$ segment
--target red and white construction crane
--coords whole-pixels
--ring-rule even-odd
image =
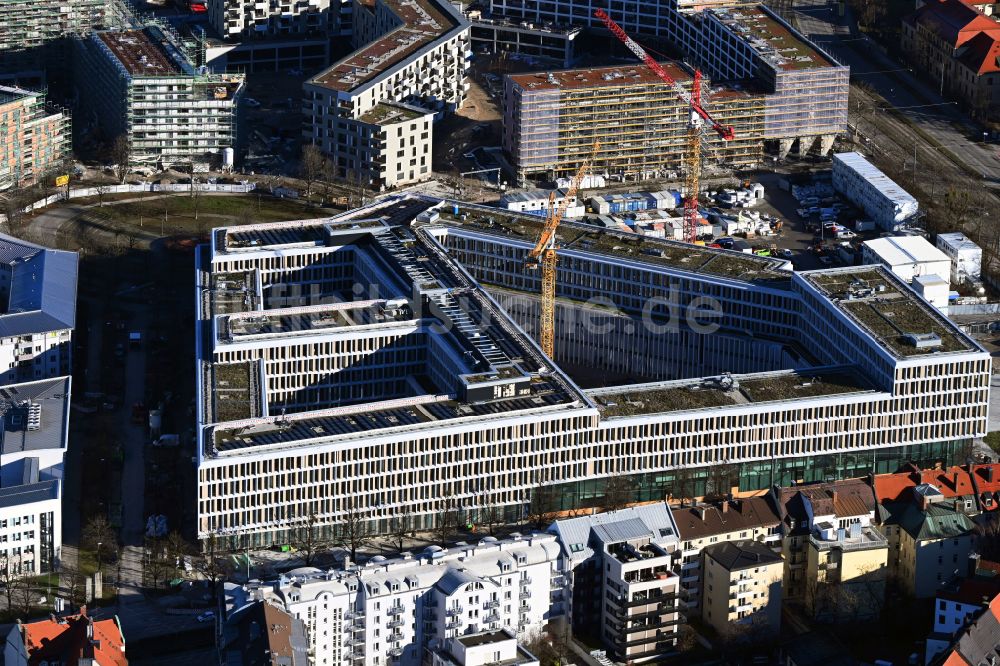
[[[716,121],[701,103],[701,83],[702,75],[700,70],[695,69],[690,91],[671,77],[667,71],[640,46],[626,34],[622,28],[603,10],[599,9],[594,13],[620,41],[662,80],[672,87],[679,97],[688,104],[690,111],[688,131],[688,146],[685,173],[684,212],[684,239],[692,243],[696,241],[699,221],[698,202],[701,165],[701,132],[706,130],[706,124],[725,141],[731,141],[736,137],[732,126],[725,126]]]

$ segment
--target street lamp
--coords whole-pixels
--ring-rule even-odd
[[[983,131],[983,143],[986,143],[988,136],[988,131]]]

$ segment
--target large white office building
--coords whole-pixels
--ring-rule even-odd
[[[563,607],[551,599],[562,594],[563,581],[559,571],[560,547],[553,535],[539,534],[528,536],[515,535],[501,541],[489,536],[472,545],[460,544],[448,549],[432,546],[419,553],[408,553],[389,559],[377,555],[364,564],[326,571],[308,567],[291,571],[273,583],[248,584],[246,591],[249,597],[274,602],[305,623],[315,666],[350,663],[359,666],[395,665],[416,666],[424,662],[426,651],[462,638],[469,648],[471,637],[492,637],[502,632],[521,638],[541,630],[547,622],[563,614]]]
[[[902,462],[949,463],[961,446],[986,432],[990,355],[882,266],[865,266],[795,273],[782,261],[568,223],[561,226],[555,358],[547,358],[533,340],[541,275],[522,266],[543,222],[535,216],[408,195],[386,198],[338,217],[217,229],[197,257],[198,532],[262,544],[283,543],[311,514],[332,531],[349,511],[361,511],[382,531],[393,516],[406,512],[428,526],[450,505],[474,524],[485,506],[502,506],[510,519],[521,519],[540,483],[549,486],[563,509],[597,505],[609,477],[629,477],[636,500],[664,499],[681,469],[703,495],[710,467],[726,466],[741,491],[893,470]]]
[[[76,253],[49,249],[0,233],[0,385],[67,375],[71,372],[72,334],[75,324],[78,257]]]
[[[376,0],[372,3],[354,2],[352,42],[357,50],[304,83],[304,140],[318,146],[332,158],[338,175],[377,190],[429,179],[431,171],[432,122],[462,106],[469,83],[464,82],[471,51],[468,20],[449,3],[436,0]]]
[[[4,426],[0,436],[0,570],[7,568],[12,575],[35,575],[54,571],[61,552],[61,530],[62,488],[70,406],[70,377],[58,377],[39,381],[0,386],[0,416]]]

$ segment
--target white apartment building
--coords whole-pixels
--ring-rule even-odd
[[[678,550],[677,528],[668,506],[660,503],[556,521],[548,530],[557,535],[562,549],[562,567],[566,576],[564,597],[573,633],[599,639],[616,663],[642,663],[656,661],[675,653],[678,634],[683,618],[680,613],[679,577],[670,570]]]
[[[378,190],[428,179],[431,169],[431,115],[435,120],[462,106],[468,85],[464,80],[471,55],[468,20],[449,3],[435,0],[377,0],[372,4],[354,3],[352,43],[359,49],[305,82],[304,87],[305,140],[320,147],[333,160],[339,176]]]
[[[331,24],[331,4],[329,0],[208,0],[208,14],[211,25],[224,39],[237,39],[252,40],[270,38],[285,38],[293,36],[320,36],[326,34]],[[341,4],[338,0],[334,6],[339,10]]]
[[[157,26],[150,26],[140,30],[100,31],[78,42],[76,63],[78,79],[87,83],[80,86],[81,110],[75,117],[78,123],[91,126],[109,142],[123,134],[129,142],[131,162],[162,167],[179,166],[188,171],[194,164],[205,171],[210,164],[221,162],[224,150],[230,148],[238,151],[238,107],[245,88],[243,76],[238,74],[214,75],[194,66],[180,46]]]
[[[0,384],[55,377],[69,374],[71,370],[72,332],[75,325],[76,291],[78,257],[76,253],[49,249],[0,233]]]
[[[61,547],[61,523],[63,466],[67,443],[70,400],[70,376],[0,387],[0,414],[4,426],[0,436],[0,563],[5,563],[15,575],[36,575],[54,571],[59,560]]]
[[[914,216],[918,211],[918,203],[916,199],[858,153],[850,152],[835,154],[833,158],[832,180],[834,189],[860,208],[882,229],[888,231],[894,230],[902,223]]]
[[[446,549],[433,545],[419,553],[406,553],[392,559],[376,556],[363,565],[349,565],[340,570],[321,571],[312,567],[294,570],[273,584],[253,583],[246,588],[252,598],[270,600],[305,622],[315,666],[350,663],[360,666],[390,665],[417,666],[422,663],[427,649],[442,647],[454,640],[477,642],[473,637],[505,631],[519,638],[540,630],[562,612],[549,601],[554,589],[561,593],[562,581],[558,567],[560,549],[554,536],[539,534],[525,536],[515,534],[505,540],[485,537],[475,545],[462,544]],[[473,658],[467,666],[477,666]]]
[[[314,514],[331,531],[350,508],[363,511],[378,530],[401,511],[427,526],[453,501],[471,523],[486,505],[499,506],[512,520],[522,517],[540,483],[547,483],[565,511],[599,502],[607,478],[623,476],[635,482],[634,499],[650,500],[670,494],[682,472],[694,486],[690,496],[703,496],[711,466],[726,464],[739,491],[892,471],[903,461],[951,463],[960,444],[985,433],[991,358],[979,345],[882,267],[871,265],[792,274],[785,262],[565,222],[558,271],[555,359],[546,358],[534,341],[540,276],[522,266],[544,220],[488,207],[409,195],[388,197],[333,218],[217,229],[197,265],[198,530],[202,538],[213,532],[262,544],[287,543],[290,528]]]
[[[936,247],[951,259],[951,282],[957,285],[978,282],[981,277],[983,251],[980,247],[961,232],[939,233],[936,239]]]

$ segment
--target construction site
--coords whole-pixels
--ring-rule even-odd
[[[648,68],[638,64],[632,67],[608,67],[513,75],[506,78],[503,145],[517,171],[517,185],[526,186],[529,180],[552,180],[571,176],[580,168],[595,140],[604,146],[593,158],[593,171],[619,180],[632,181],[675,177],[688,147],[689,108],[685,100]],[[760,94],[704,84],[706,100],[719,122],[734,127],[735,138],[729,142],[717,136],[707,138],[703,146],[710,161],[737,168],[750,168],[763,161],[764,96]],[[690,93],[694,75],[675,62],[662,65],[678,84]]]
[[[95,128],[105,142],[124,135],[128,142],[131,162],[167,168],[176,165],[202,165],[205,170],[211,165],[232,166],[238,139],[237,109],[244,87],[244,76],[236,74],[207,74],[199,72],[169,34],[155,25],[140,30],[100,31],[77,41],[77,79],[89,83],[78,87],[83,113],[77,116],[78,132],[88,133]]]

